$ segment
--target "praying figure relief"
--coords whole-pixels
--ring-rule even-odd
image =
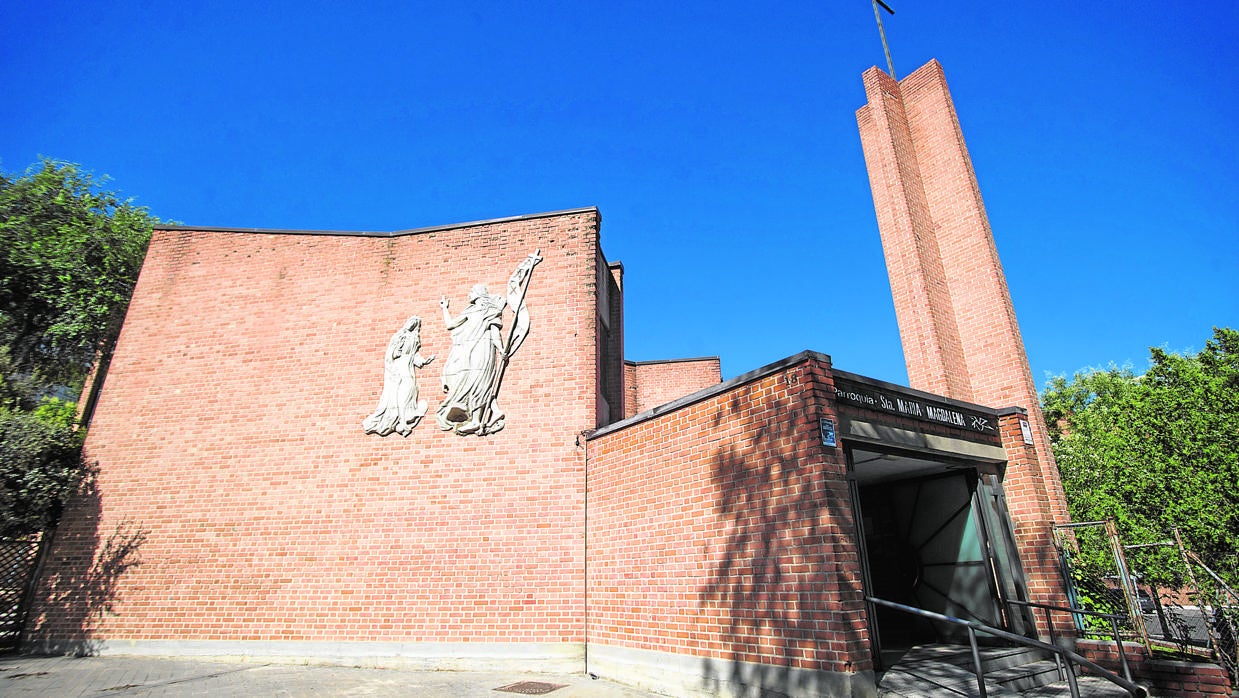
[[[442,297],[440,302],[445,324],[451,335],[452,345],[443,369],[443,389],[446,396],[435,414],[440,429],[462,435],[484,435],[499,432],[505,426],[505,415],[498,407],[497,398],[508,363],[527,336],[530,328],[529,314],[524,299],[533,269],[542,259],[537,250],[520,264],[509,280],[506,296],[490,293],[484,284],[475,285],[469,294],[469,304],[455,319],[450,315],[448,298]],[[506,339],[502,336],[504,307],[512,308],[514,315],[513,325]]]
[[[362,422],[365,432],[385,436],[394,431],[406,437],[427,412],[427,402],[419,399],[419,390],[415,371],[434,360],[434,354],[427,358],[420,356],[421,343],[420,332],[421,318],[413,315],[392,337],[388,344],[384,360],[384,386],[376,411]]]

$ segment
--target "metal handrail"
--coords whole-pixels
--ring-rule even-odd
[[[1057,637],[1050,614],[1051,610],[1081,615],[1086,615],[1104,618],[1109,620],[1124,676],[1129,681],[1133,680],[1122,642],[1118,622],[1129,617],[1125,614],[1108,614],[1075,607],[1069,607],[1015,600],[1007,600],[1005,603],[1032,608],[1040,608],[1044,610],[1044,614],[1050,636],[1051,644],[1057,645]],[[1055,657],[1056,663],[1061,662],[1057,654]]]
[[[1093,670],[1101,677],[1123,688],[1134,698],[1147,698],[1147,692],[1144,688],[1115,674],[1070,650],[1012,633],[977,622],[958,618],[873,597],[865,596],[866,603],[883,606],[922,617],[963,626],[967,628],[974,663],[976,670],[978,689],[980,698],[988,698],[976,638],[976,632],[980,631],[1015,643],[1049,651],[1065,660],[1060,666],[1065,667],[1069,688],[1072,698],[1080,698],[1073,662]]]
[[[1109,614],[1078,607],[1061,606],[1032,602],[1013,600],[1007,600],[1006,603],[1047,609],[1113,619],[1123,620],[1128,618],[1128,614]]]

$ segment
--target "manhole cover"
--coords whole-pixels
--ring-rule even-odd
[[[567,685],[564,684],[555,684],[543,682],[531,681],[524,681],[493,689],[499,691],[525,695],[541,695],[549,693]]]

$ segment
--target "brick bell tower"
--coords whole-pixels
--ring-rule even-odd
[[[935,59],[899,81],[874,66],[862,74],[868,103],[856,113],[911,387],[993,407],[1017,406],[1026,409],[1032,446],[1010,444],[1006,487],[1019,539],[1038,548],[1035,558],[1045,554],[1040,544],[1049,542],[1051,524],[1068,522],[1066,504],[1016,317],[980,192],[941,65]]]

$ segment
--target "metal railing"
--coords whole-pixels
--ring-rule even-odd
[[[1127,615],[1109,614],[1079,608],[1012,600],[1007,600],[1006,603],[1031,608],[1038,608],[1043,609],[1046,622],[1050,637],[1050,643],[1057,646],[1057,636],[1050,612],[1055,611],[1070,613],[1074,615],[1083,615],[1103,618],[1109,621],[1111,626],[1113,635],[1124,676],[1129,682],[1133,680],[1129,665],[1124,650],[1118,621],[1127,619]],[[1056,653],[1055,658],[1056,663],[1062,662],[1060,658]]]
[[[872,605],[878,605],[932,620],[963,626],[967,629],[972,656],[976,672],[979,698],[988,698],[984,677],[984,672],[975,633],[981,632],[1022,645],[1054,653],[1061,672],[1065,675],[1072,698],[1080,698],[1074,664],[1089,668],[1097,675],[1124,689],[1134,698],[1147,698],[1147,692],[1144,688],[1115,674],[1074,652],[1054,645],[1015,634],[974,621],[966,620],[873,597],[866,596],[865,601]]]

